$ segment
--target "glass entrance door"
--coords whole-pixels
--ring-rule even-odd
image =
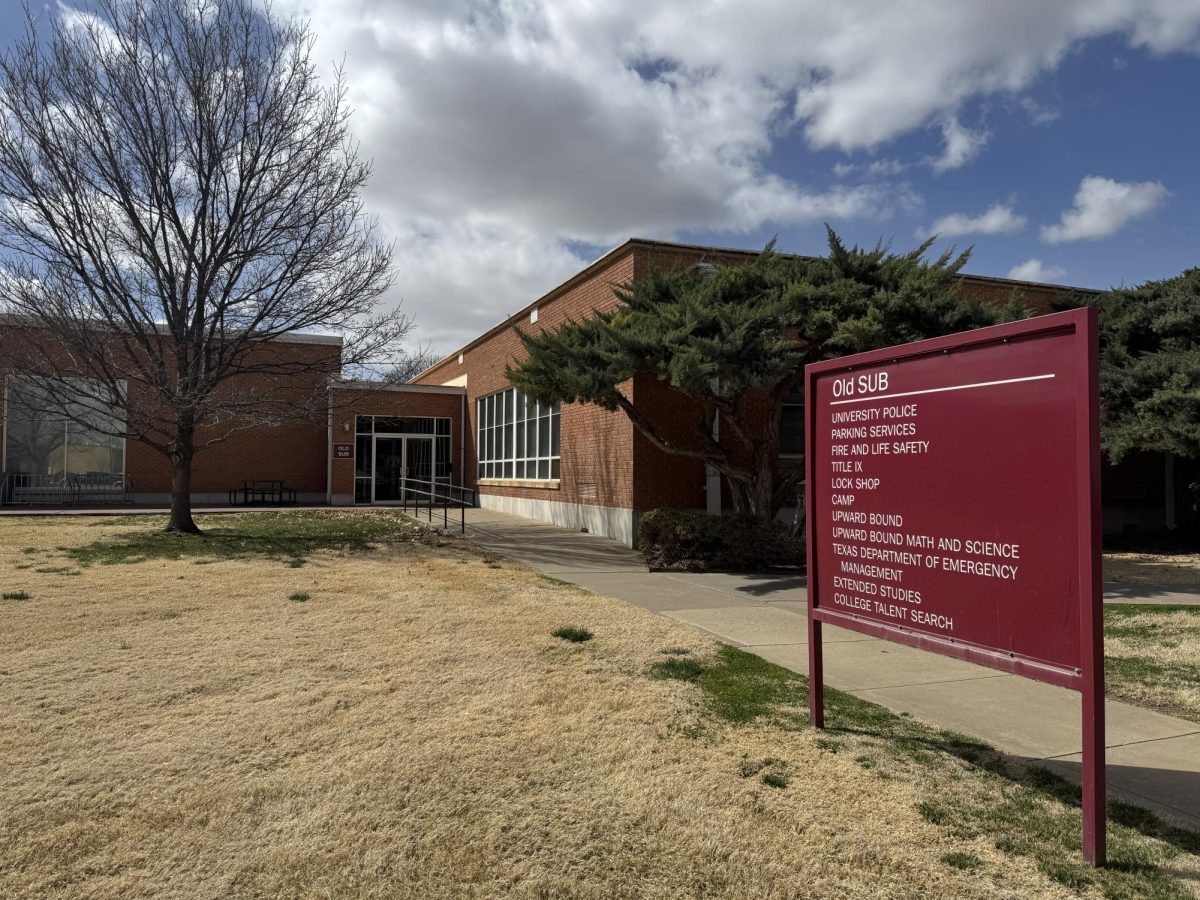
[[[372,501],[384,503],[404,501],[411,504],[420,504],[428,501],[434,474],[434,439],[430,437],[386,437],[376,436],[375,441],[374,493]]]
[[[430,502],[434,469],[433,462],[433,437],[406,437],[405,442],[405,452],[406,482],[404,489],[406,493],[404,498],[407,502],[419,504]]]
[[[403,487],[404,465],[404,438],[384,438],[380,437],[375,439],[374,502],[396,502],[400,500]]]

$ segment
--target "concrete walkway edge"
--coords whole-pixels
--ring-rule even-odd
[[[807,674],[805,579],[788,574],[649,573],[640,555],[614,541],[492,511],[475,508],[468,513],[467,537],[490,551],[528,565],[544,573],[677,620],[801,674]],[[1078,782],[1080,775],[1081,717],[1078,693],[826,625],[825,667],[827,684],[933,725],[976,736],[1006,753],[1037,761]],[[1110,699],[1106,704],[1107,774],[1110,794],[1161,813],[1192,828],[1200,828],[1200,724]],[[1105,591],[1108,602],[1164,602],[1140,598],[1136,588]],[[1175,594],[1167,602],[1200,602],[1195,595]],[[1149,588],[1147,594],[1173,593]]]

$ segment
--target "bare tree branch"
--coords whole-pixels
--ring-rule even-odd
[[[244,0],[95,0],[94,14],[27,23],[25,36],[0,59],[0,306],[31,335],[9,364],[45,379],[56,403],[86,393],[85,405],[124,404],[124,436],[144,442],[170,458],[175,475],[171,527],[190,531],[190,471],[195,453],[238,430],[313,415],[328,408],[328,378],[397,356],[412,322],[398,312],[378,312],[376,303],[392,283],[390,246],[380,241],[361,199],[370,171],[349,135],[345,79],[322,86],[312,62],[313,37],[305,23],[281,18]],[[283,338],[314,330],[342,337],[342,346],[299,350]]]

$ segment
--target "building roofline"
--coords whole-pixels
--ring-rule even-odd
[[[554,287],[462,346],[448,354],[414,376],[414,380],[421,378],[458,356],[479,345],[514,324],[536,307],[551,300],[590,277],[594,272],[615,262],[632,250],[634,245],[642,242],[635,238],[630,238],[606,252],[565,281]]]
[[[397,384],[390,384],[350,379],[352,380],[338,380],[331,385],[334,390],[355,390],[365,392],[373,391],[435,394],[466,395],[466,387],[447,385],[423,385],[407,383]]]
[[[693,252],[704,254],[729,255],[749,257],[757,256],[762,251],[634,237],[630,237],[606,252],[565,281],[561,283],[419,373],[413,379],[420,379],[461,354],[465,353],[516,323],[533,309],[547,302],[589,277],[597,270],[612,264],[636,247]],[[1028,287],[1064,293],[1091,295],[1102,293],[1101,289],[1018,280],[995,276],[988,276],[960,273],[959,278],[974,282],[1011,285],[1015,288]],[[813,259],[818,258],[801,254],[783,253],[779,255]]]
[[[262,342],[271,342],[313,344],[337,346],[343,346],[344,341],[341,336],[301,332],[289,332],[270,338],[265,338]],[[37,320],[30,317],[12,313],[0,313],[0,324],[7,323],[22,327],[41,328],[41,324]],[[155,329],[160,335],[169,336],[169,332],[165,323],[155,323]],[[107,323],[96,321],[97,326],[108,327]]]
[[[1064,293],[1097,294],[1102,293],[1103,289],[1053,283],[1022,280],[998,276],[982,275],[962,272],[958,277],[967,280],[978,282],[1006,284],[1052,290]],[[644,246],[714,253],[724,255],[740,255],[750,257],[759,255],[761,251],[744,249],[666,241],[641,238],[632,238],[627,242]],[[807,255],[778,252],[782,256],[813,259],[819,258]]]

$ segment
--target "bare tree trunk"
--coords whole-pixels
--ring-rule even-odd
[[[170,533],[199,534],[200,530],[193,520],[192,513],[192,471],[194,456],[194,433],[190,428],[180,427],[178,440],[179,450],[171,457],[172,467],[172,498],[170,516],[165,530]]]

